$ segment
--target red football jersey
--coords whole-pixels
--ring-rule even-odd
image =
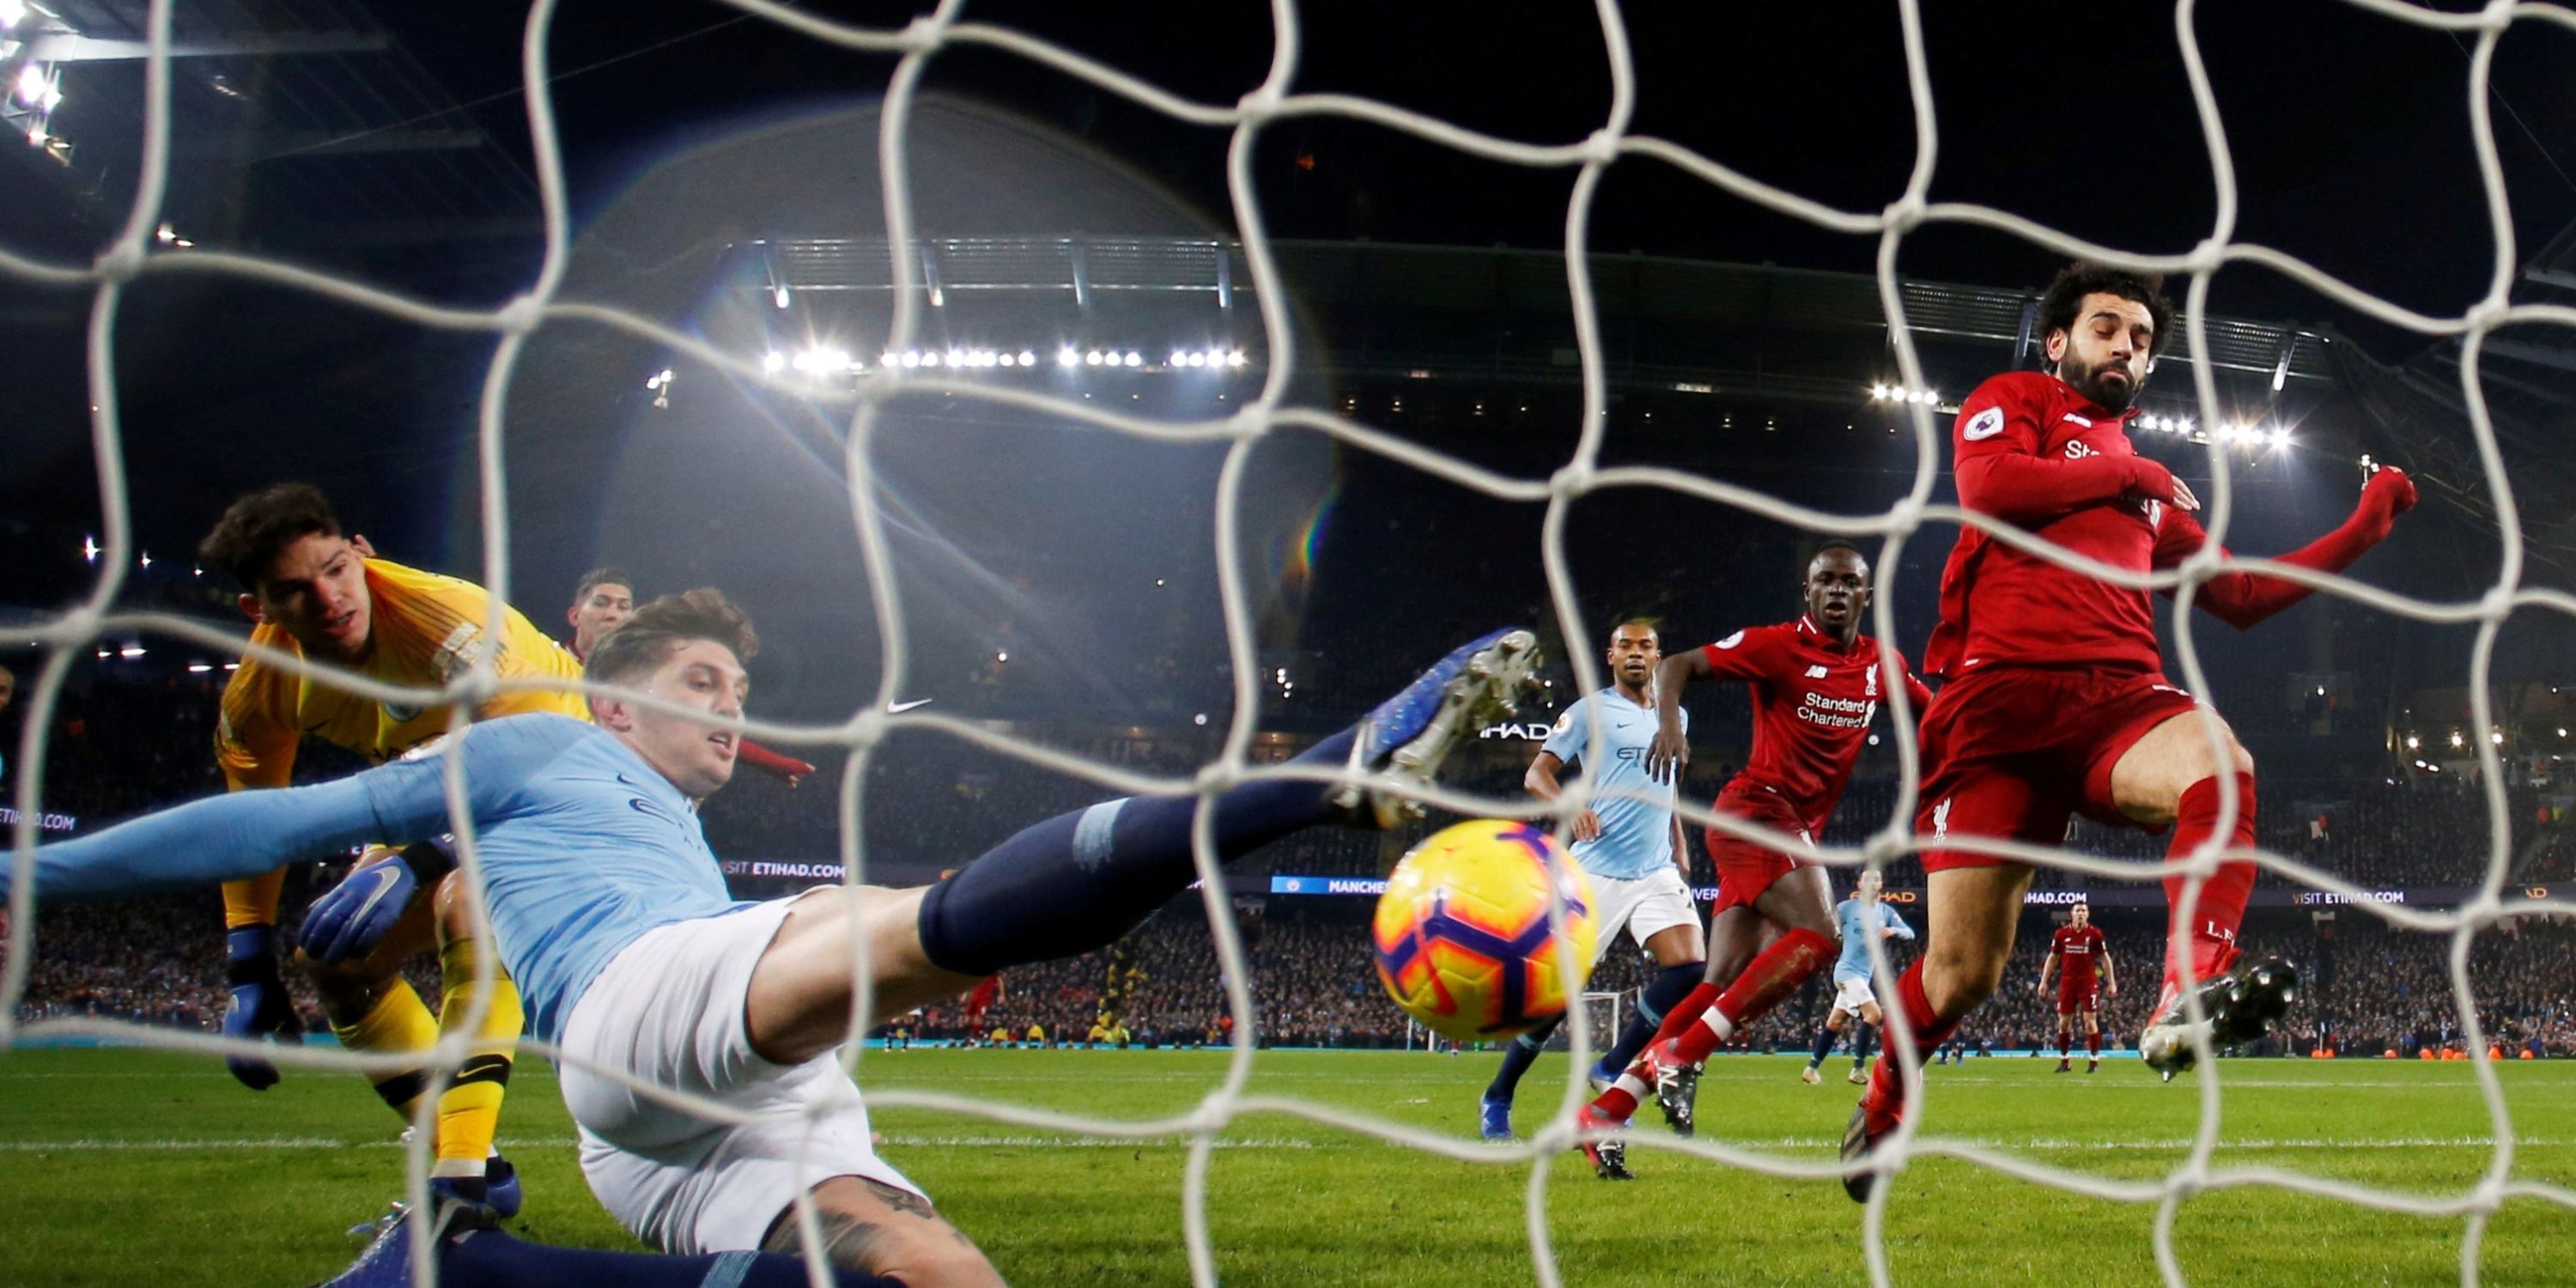
[[[2060,959],[2062,987],[2071,991],[2090,991],[2098,983],[2098,967],[2106,948],[2105,936],[2098,926],[2088,924],[2080,928],[2070,925],[2059,927],[2053,934],[2050,951]]]
[[[1988,379],[1963,404],[1954,428],[1954,469],[1963,508],[1995,516],[2097,562],[2140,573],[2174,566],[2206,544],[2206,533],[2191,516],[2171,505],[2171,475],[2161,464],[2135,453],[2125,428],[2136,409],[2114,414],[2098,407],[2054,375],[2021,371]],[[2007,546],[1975,528],[1963,528],[1942,575],[1940,620],[1926,648],[1925,671],[1948,679],[2000,662],[2158,670],[2160,655],[2147,591],[2110,584]]]
[[[1794,622],[1749,628],[1702,648],[1715,676],[1748,682],[1755,721],[1752,755],[1735,782],[1768,789],[1786,800],[1810,832],[1820,833],[1843,792],[1881,702],[1881,677],[1877,642],[1863,634],[1846,650],[1804,616]],[[1930,691],[1908,670],[1903,675],[1917,718],[1930,700]]]

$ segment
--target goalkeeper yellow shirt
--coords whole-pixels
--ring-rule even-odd
[[[231,789],[288,786],[299,740],[313,736],[382,763],[447,732],[449,709],[444,703],[414,707],[383,703],[246,657],[223,693],[216,748],[219,765]],[[466,671],[485,632],[489,593],[476,584],[372,558],[364,565],[371,601],[371,651],[355,671],[383,683],[417,687],[442,686]],[[516,610],[505,608],[496,668],[502,678],[580,677],[581,664]],[[589,720],[587,699],[571,692],[511,692],[497,695],[476,713],[486,719],[530,712],[552,712]],[[263,622],[252,633],[252,642],[301,657],[302,649],[281,627]]]

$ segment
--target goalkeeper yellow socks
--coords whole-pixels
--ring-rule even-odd
[[[225,924],[228,931],[249,926],[270,926],[276,924],[285,872],[280,869],[262,876],[223,883],[222,890],[225,907]]]
[[[435,1043],[439,1026],[411,984],[395,975],[363,1016],[350,1022],[337,1015],[331,1016],[333,1032],[346,1049],[372,1054],[423,1053]],[[427,1073],[420,1067],[370,1071],[366,1074],[385,1103],[409,1123],[420,1099],[427,1087]]]
[[[471,1031],[469,1053],[438,1101],[436,1174],[480,1177],[495,1140],[498,1116],[525,1015],[513,981],[495,961],[482,1023]],[[466,1024],[481,986],[476,977],[482,947],[478,940],[460,939],[441,948],[443,1000],[439,1022],[440,1032],[454,1032]]]

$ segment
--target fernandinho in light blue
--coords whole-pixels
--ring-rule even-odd
[[[1590,750],[1590,726],[1597,718],[1603,726],[1602,763],[1583,765],[1595,791],[1591,806],[1603,825],[1596,839],[1574,843],[1572,854],[1587,873],[1628,880],[1646,877],[1672,864],[1672,817],[1678,782],[1657,782],[1646,774],[1646,753],[1658,726],[1655,711],[1623,697],[1614,686],[1578,700],[1557,723],[1542,748],[1570,766],[1585,760]],[[1683,712],[1683,730],[1688,731],[1688,712]]]
[[[441,780],[448,757],[461,758],[495,941],[528,1006],[535,1034],[553,1042],[585,989],[615,954],[652,928],[751,907],[731,897],[688,798],[614,735],[571,717],[535,712],[477,724],[439,751],[317,786],[242,792],[201,800],[36,851],[36,894],[41,901],[122,895],[155,889],[197,887],[266,873],[290,862],[324,860],[365,842],[405,844],[452,830]]]
[[[1838,983],[1848,979],[1866,979],[1872,975],[1868,941],[1883,929],[1893,929],[1899,939],[1913,940],[1916,934],[1896,910],[1875,900],[1866,902],[1853,898],[1842,901],[1836,908],[1836,919],[1841,938],[1841,950],[1831,978]]]

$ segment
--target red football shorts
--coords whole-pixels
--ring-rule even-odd
[[[1718,893],[1710,915],[1735,906],[1751,906],[1773,883],[1802,864],[1791,856],[1708,827],[1702,835],[1719,880]],[[1810,844],[1814,838],[1789,801],[1768,788],[1747,784],[1739,777],[1722,790],[1713,807],[1717,812],[1765,827]]]
[[[2155,672],[2104,673],[2080,669],[1998,667],[1974,673],[1941,689],[1923,716],[1922,742],[1926,774],[1916,822],[1917,835],[1986,837],[2049,845],[2062,844],[2071,814],[2078,813],[2108,825],[2140,829],[2111,803],[2111,767],[2149,730],[2198,706],[2194,698]],[[1999,857],[1935,847],[1923,853],[1925,871],[2001,864]]]
[[[2081,1012],[2098,1012],[2098,984],[2087,983],[2079,987],[2071,987],[2062,981],[2057,1003],[2057,1013],[2061,1016],[2068,1016]]]

